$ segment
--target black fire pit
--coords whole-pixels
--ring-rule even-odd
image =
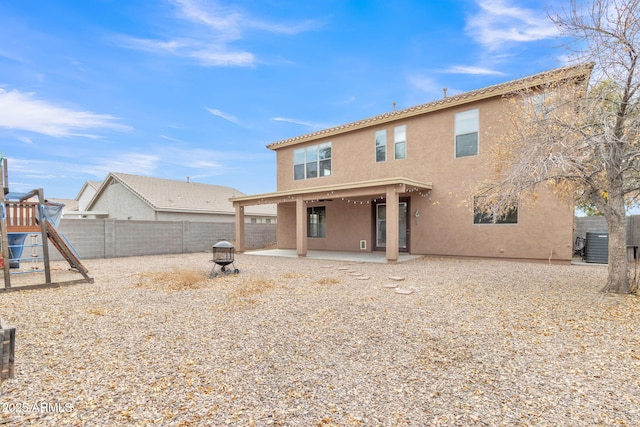
[[[226,240],[222,240],[213,245],[212,249],[213,253],[213,257],[212,262],[215,264],[209,275],[210,279],[222,274],[238,274],[240,271],[235,267],[234,260],[235,246]]]

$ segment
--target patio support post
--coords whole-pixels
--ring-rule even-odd
[[[236,219],[235,228],[235,252],[241,253],[245,251],[245,228],[244,207],[239,203],[235,203],[235,221]]]
[[[296,241],[297,255],[300,257],[305,257],[307,254],[307,214],[306,205],[301,195],[296,198]]]
[[[397,262],[398,258],[399,247],[399,196],[394,186],[388,186],[386,190],[386,257],[388,262]]]

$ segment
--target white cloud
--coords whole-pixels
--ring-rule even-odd
[[[183,143],[184,141],[174,138],[164,135],[160,135],[160,137],[166,140],[173,142]]]
[[[476,66],[452,66],[445,70],[446,73],[458,74],[479,75],[496,75],[500,76],[505,75],[505,73],[498,71]]]
[[[336,104],[339,105],[344,105],[352,103],[356,101],[356,96],[352,95],[338,101]]]
[[[184,169],[189,176],[215,176],[227,173],[235,168],[240,164],[245,164],[249,161],[258,161],[262,162],[270,158],[267,153],[252,153],[245,150],[227,151],[204,149],[193,146],[186,143],[180,144],[163,144],[153,147],[149,147],[143,152],[106,153],[97,158],[91,158],[80,166],[68,167],[68,170],[89,174],[102,179],[110,172],[117,172],[148,176],[162,176],[165,171],[172,171],[177,169]],[[39,169],[46,170],[63,171],[63,169],[50,164]]]
[[[80,136],[90,138],[99,138],[96,134],[86,132],[97,129],[105,129],[123,131],[130,130],[130,127],[117,123],[118,118],[110,115],[98,114],[86,111],[76,111],[61,107],[45,101],[35,99],[32,94],[24,94],[18,91],[7,91],[0,88],[0,127],[4,128],[27,131],[57,137]]]
[[[276,24],[268,22],[249,20],[246,24],[248,27],[266,31],[272,33],[278,34],[293,35],[318,28],[322,25],[318,21],[310,20],[306,20],[300,23],[294,24]]]
[[[240,29],[242,17],[239,13],[227,8],[225,8],[214,2],[205,4],[196,0],[173,0],[172,2],[177,8],[178,15],[189,21],[202,24],[218,32],[218,35],[230,40],[238,39],[240,36]]]
[[[271,119],[271,120],[276,121],[285,122],[317,129],[326,129],[332,127],[332,125],[328,125],[317,123],[298,120],[289,118],[281,117],[276,117]]]
[[[203,24],[211,29],[218,31],[221,36],[228,40],[236,40],[242,38],[242,34],[245,29],[256,29],[272,33],[293,35],[313,29],[317,28],[321,25],[320,22],[313,20],[306,20],[296,23],[277,23],[261,20],[254,19],[230,7],[221,6],[217,1],[187,0],[172,0],[171,2],[177,6],[179,15],[192,22]]]
[[[194,42],[191,40],[176,40],[166,41],[129,37],[123,36],[118,38],[118,41],[125,47],[133,49],[158,53],[178,54],[183,49],[190,48]]]
[[[193,25],[183,26],[184,35],[172,37],[166,40],[130,37],[119,37],[119,43],[128,48],[156,53],[168,54],[192,59],[204,66],[225,66],[252,67],[258,61],[253,53],[231,47],[231,43],[242,39],[247,29],[254,29],[270,33],[291,35],[319,27],[319,23],[312,20],[306,20],[299,23],[278,24],[266,21],[256,20],[230,7],[222,6],[216,1],[205,2],[198,0],[167,0],[176,8],[176,17],[180,20]],[[174,27],[181,28],[180,24]]]
[[[231,66],[248,67],[252,66],[256,63],[256,59],[254,55],[248,52],[223,52],[206,49],[202,50],[194,50],[188,55],[196,60],[203,65],[208,66]]]
[[[172,165],[172,170],[176,166],[189,171],[188,174],[192,177],[218,176],[228,172],[232,168],[231,164],[236,162],[238,159],[245,162],[249,159],[246,152],[242,153],[237,153],[233,151],[224,151],[205,149],[194,147],[187,149],[183,146],[179,147],[163,146],[157,151],[163,163]]]
[[[415,74],[408,77],[408,80],[411,86],[423,93],[428,97],[432,99],[437,99],[442,97],[444,93],[443,89],[444,85],[443,85],[432,78],[427,76]]]
[[[158,155],[143,153],[137,153],[121,153],[114,156],[104,156],[90,160],[89,164],[80,167],[81,171],[95,176],[102,179],[110,172],[116,172],[133,174],[138,175],[152,175],[156,170],[161,159]]]
[[[213,115],[221,118],[228,121],[236,124],[240,124],[240,121],[235,117],[229,114],[223,112],[217,109],[213,109],[206,107],[205,107],[208,112],[209,112]]]
[[[229,66],[250,67],[255,65],[256,59],[254,55],[249,52],[241,51],[229,51],[225,45],[213,43],[206,40],[190,39],[185,38],[166,41],[150,39],[145,39],[123,36],[118,38],[119,43],[123,46],[132,49],[158,54],[167,54],[192,59],[204,66]]]
[[[482,11],[468,18],[466,29],[470,35],[485,47],[491,50],[499,49],[505,42],[527,42],[555,37],[559,32],[553,23],[549,20],[544,11],[525,8],[511,5],[509,0],[476,0]]]

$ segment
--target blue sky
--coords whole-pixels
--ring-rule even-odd
[[[442,98],[444,86],[450,95],[563,66],[565,54],[555,28],[547,18],[547,2],[531,0],[373,1],[326,0],[316,1],[282,0],[239,1],[195,0],[7,0],[0,2],[0,149],[9,161],[9,179],[12,192],[43,188],[47,198],[75,198],[86,180],[102,181],[109,172],[129,173],[232,186],[247,194],[276,191],[275,153],[265,148],[268,143],[392,111],[394,101],[400,109]]]

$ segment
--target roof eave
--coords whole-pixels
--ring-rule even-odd
[[[285,199],[292,201],[294,197],[299,196],[316,198],[320,196],[328,198],[335,197],[340,197],[340,192],[355,190],[369,189],[373,192],[379,193],[382,188],[395,185],[399,185],[417,189],[430,190],[434,187],[431,182],[422,182],[402,177],[388,178],[349,183],[294,189],[270,193],[266,193],[249,196],[234,197],[229,199],[231,202],[249,206],[253,204],[272,204]]]

